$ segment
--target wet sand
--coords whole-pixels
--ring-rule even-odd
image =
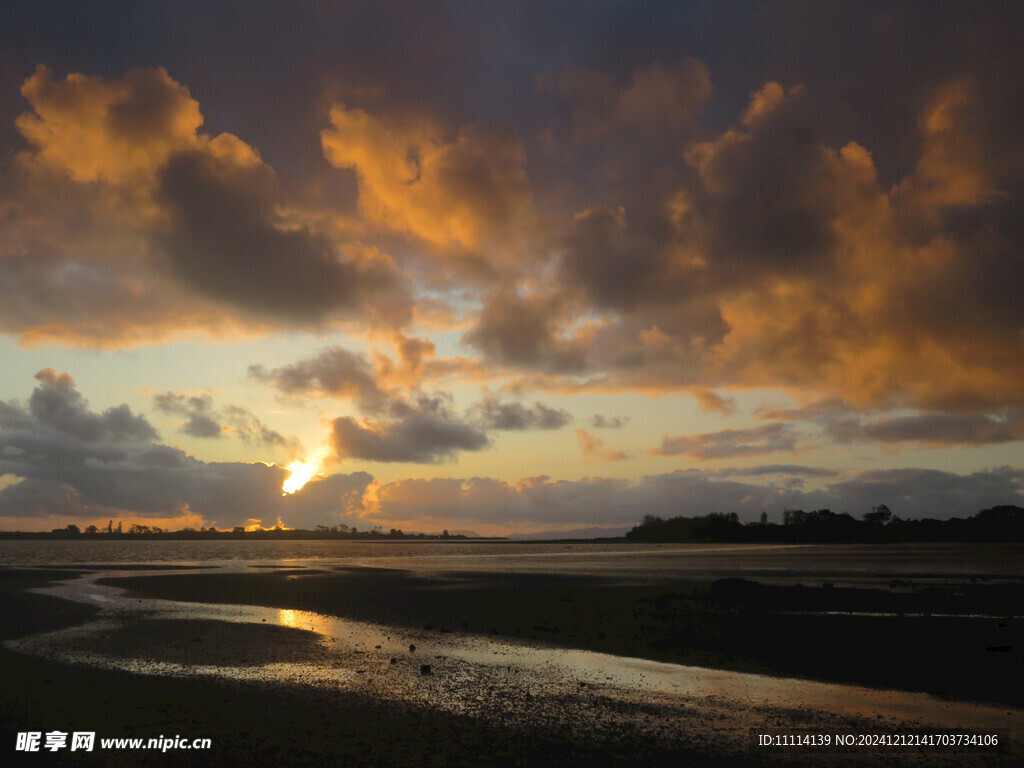
[[[106,753],[102,764],[221,765],[711,765],[818,764],[835,759],[842,764],[1013,765],[1023,760],[1019,708],[934,699],[928,696],[767,677],[622,658],[632,648],[647,648],[647,657],[677,656],[681,647],[654,642],[700,601],[709,608],[708,586],[610,588],[600,580],[472,574],[426,578],[395,570],[289,568],[275,571],[127,577],[108,582],[133,589],[129,600],[103,584],[58,587],[46,595],[25,593],[22,588],[70,574],[15,571],[4,573],[4,615],[20,617],[4,623],[4,729],[9,733],[32,729],[96,730],[101,734],[210,736],[217,749],[205,754]],[[1003,738],[997,748],[758,748],[758,733],[932,733],[938,728],[981,733],[995,728]],[[719,609],[736,618],[750,612],[740,602],[720,601]],[[671,606],[673,620],[650,621]],[[610,656],[571,648],[612,651]],[[67,766],[70,753],[54,755]]]
[[[140,575],[108,581],[140,596],[297,609],[420,630],[428,635],[472,633],[691,665],[926,692],[942,697],[1024,706],[1024,643],[1019,616],[1024,616],[1024,589],[1019,581],[938,579],[859,585],[855,588],[830,586],[779,586],[738,579],[624,585],[610,578],[552,573],[465,571],[416,572],[376,567],[340,567],[327,570],[313,566],[268,572],[201,573],[162,577]]]

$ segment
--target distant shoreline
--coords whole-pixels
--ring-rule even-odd
[[[549,541],[617,543],[695,543],[710,542],[800,544],[901,542],[988,543],[1024,542],[1024,507],[1004,505],[984,509],[967,518],[931,519],[903,519],[895,515],[883,504],[858,520],[847,513],[835,513],[828,509],[784,511],[782,524],[769,522],[765,513],[758,522],[741,523],[736,513],[716,513],[693,517],[678,516],[667,519],[649,515],[622,536],[597,537],[527,538],[517,534],[506,537],[489,537],[447,532],[430,534],[392,529],[386,532],[378,526],[362,532],[344,525],[318,526],[314,529],[290,529],[279,526],[271,528],[219,530],[215,527],[167,531],[135,523],[125,532],[120,521],[115,531],[111,520],[105,531],[92,525],[83,530],[73,524],[47,532],[0,531],[0,539],[57,540],[281,540],[481,542]]]
[[[201,540],[224,541],[280,540],[303,541],[319,540],[334,541],[400,541],[404,542],[427,541],[434,543],[511,542],[507,537],[470,537],[463,535],[409,534],[396,535],[385,533],[361,532],[356,534],[346,533],[322,533],[301,529],[269,529],[242,532],[226,531],[181,531],[154,533],[75,533],[59,529],[55,531],[0,531],[0,540],[51,540],[116,541],[190,541]],[[613,540],[626,541],[621,537]]]

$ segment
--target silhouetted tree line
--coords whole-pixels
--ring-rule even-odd
[[[762,513],[760,521],[742,524],[735,513],[712,513],[706,516],[662,518],[650,515],[625,535],[628,540],[656,542],[749,542],[818,543],[903,541],[924,542],[1024,542],[1024,507],[1004,505],[982,510],[969,518],[933,519],[901,519],[882,503],[859,520],[847,513],[836,513],[826,508],[809,512],[801,510],[784,510],[782,524],[768,522],[767,513]]]
[[[284,528],[280,526],[247,530],[241,526],[223,530],[212,526],[198,529],[188,527],[174,531],[166,531],[156,526],[133,524],[125,532],[119,522],[115,528],[112,523],[104,529],[91,525],[84,530],[73,524],[47,532],[0,532],[0,539],[73,539],[96,540],[281,540],[434,540],[438,541],[479,540],[460,534],[450,535],[446,529],[442,534],[407,533],[397,528],[385,532],[378,526],[360,531],[356,527],[342,524],[331,526],[318,525],[313,530]]]

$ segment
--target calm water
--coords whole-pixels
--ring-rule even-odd
[[[477,543],[301,541],[0,541],[0,564],[27,566],[110,564],[170,564],[244,567],[250,564],[289,564],[313,567],[362,566],[397,568],[419,572],[460,571],[539,572],[604,576],[622,583],[656,583],[677,580],[707,580],[733,574],[775,583],[822,580],[838,583],[860,583],[897,578],[938,579],[1024,579],[1024,545],[972,544],[824,545],[541,543],[481,542]]]

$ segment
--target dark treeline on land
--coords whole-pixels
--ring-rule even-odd
[[[712,513],[704,516],[663,518],[649,515],[625,535],[625,540],[651,542],[847,543],[910,542],[1024,542],[1024,507],[1004,505],[982,510],[969,518],[933,519],[901,519],[883,503],[858,520],[849,514],[823,509],[806,512],[802,510],[784,510],[782,524],[768,522],[765,512],[758,522],[740,523],[737,513]],[[171,531],[135,523],[126,529],[111,521],[105,529],[90,525],[84,530],[73,524],[47,532],[0,531],[0,539],[162,540],[319,540],[506,541],[505,537],[486,537],[451,534],[446,530],[439,534],[405,532],[400,529],[384,530],[378,526],[361,531],[347,525],[317,526],[313,530],[276,527],[247,530],[241,526],[222,530],[214,527]]]
[[[496,540],[496,538],[472,537],[461,534],[449,534],[447,530],[440,534],[404,532],[400,529],[383,530],[379,527],[361,531],[346,525],[325,526],[321,525],[312,530],[278,527],[247,530],[241,526],[223,530],[213,527],[196,529],[189,528],[173,531],[164,530],[158,527],[135,524],[123,531],[121,523],[114,525],[112,520],[105,529],[90,525],[83,530],[73,524],[47,532],[0,532],[0,539],[70,539],[93,540],[329,540],[397,540],[462,541]]]
[[[782,524],[767,522],[767,514],[762,514],[759,522],[741,524],[736,513],[713,513],[706,516],[663,518],[647,515],[641,523],[626,534],[628,540],[652,542],[762,542],[795,543],[883,542],[888,541],[917,542],[1024,542],[1024,508],[1011,505],[999,506],[983,510],[968,518],[907,520],[899,518],[885,505],[879,505],[859,520],[847,513],[835,513],[828,509],[806,512],[802,510],[785,510]]]

